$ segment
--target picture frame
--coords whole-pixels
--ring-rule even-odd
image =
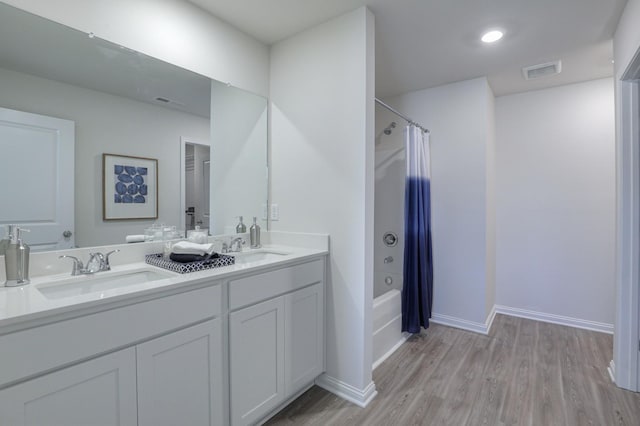
[[[104,153],[102,157],[103,169],[103,220],[131,220],[150,219],[154,220],[158,218],[158,159]]]

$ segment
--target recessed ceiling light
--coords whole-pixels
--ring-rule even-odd
[[[498,30],[487,31],[482,37],[481,40],[486,43],[491,43],[495,42],[499,40],[503,37],[503,32]]]

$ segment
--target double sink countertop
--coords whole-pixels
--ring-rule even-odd
[[[182,274],[147,264],[137,256],[134,262],[112,266],[111,270],[88,275],[71,276],[69,272],[38,276],[31,279],[30,284],[20,287],[0,287],[0,334],[6,333],[52,321],[56,321],[103,310],[161,296],[186,291],[208,285],[213,281],[222,281],[236,275],[247,273],[257,273],[291,265],[304,261],[322,257],[328,253],[328,240],[326,246],[314,244],[314,248],[280,245],[268,245],[258,249],[245,249],[241,252],[228,254],[236,256],[236,264]]]

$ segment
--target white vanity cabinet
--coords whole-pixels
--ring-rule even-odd
[[[231,313],[229,318],[230,344],[229,350],[231,387],[231,421],[233,425],[252,424],[263,417],[285,400],[284,376],[285,355],[284,350],[284,297],[278,297]]]
[[[221,306],[221,286],[217,283],[209,286],[23,330],[0,336],[0,347],[5,358],[0,371],[0,388],[7,382],[17,380],[17,383],[0,389],[0,424],[13,426],[62,425],[220,425],[224,424],[224,381]]]
[[[285,376],[285,393],[290,396],[301,390],[310,383],[324,371],[324,303],[323,284],[318,283],[286,295],[285,300],[285,357],[286,361]]]
[[[138,426],[206,425],[222,424],[223,400],[222,355],[220,345],[222,333],[221,320],[217,318],[155,339],[136,346],[137,356]]]
[[[113,353],[60,370],[0,391],[0,424],[15,426],[78,425],[110,425],[133,426],[137,424],[135,361],[135,348],[129,348]]]
[[[313,261],[235,280],[229,282],[229,300],[230,306],[229,327],[230,397],[230,410],[231,424],[235,426],[253,424],[262,419],[293,395],[313,383],[314,379],[324,371],[324,258]]]

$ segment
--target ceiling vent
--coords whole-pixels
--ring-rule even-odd
[[[162,103],[172,105],[181,107],[185,107],[185,104],[165,97],[164,97],[159,96],[155,98],[156,101]]]
[[[552,75],[559,74],[561,71],[561,62],[559,59],[558,61],[540,64],[522,68],[523,75],[526,80],[530,80]]]

